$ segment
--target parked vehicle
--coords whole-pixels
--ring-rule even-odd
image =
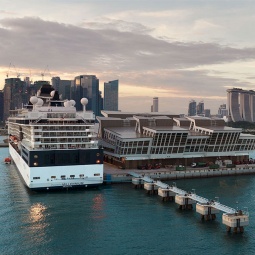
[[[225,166],[232,164],[232,160],[224,160],[223,162]]]
[[[203,162],[196,162],[198,163],[193,162],[191,165],[191,167],[196,168],[203,167],[207,167],[207,163]]]
[[[220,166],[217,164],[210,164],[209,167],[209,169],[218,169]]]
[[[162,165],[161,163],[157,163],[153,165],[152,168],[155,169],[160,169]]]
[[[186,167],[182,165],[178,165],[177,167],[176,165],[176,171],[186,170]]]
[[[235,168],[237,166],[234,164],[227,164],[226,167],[229,168]]]

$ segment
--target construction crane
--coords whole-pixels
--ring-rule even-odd
[[[13,65],[14,68],[16,73],[16,77],[19,78],[21,75],[22,74],[18,72],[15,65]]]
[[[8,72],[6,74],[7,79],[9,76],[10,69],[11,67],[11,62],[9,65]]]
[[[47,70],[50,77],[50,73],[48,65],[47,65],[44,70],[42,73],[41,71],[42,81],[44,81],[44,77]]]
[[[6,73],[6,77],[9,78],[11,68],[15,68],[14,69],[16,73],[16,77],[19,78],[21,75],[22,74],[18,72],[15,65],[11,63],[10,62],[8,72]]]
[[[31,84],[33,81],[31,75],[31,70],[29,69],[30,76],[29,76],[31,80],[30,81]]]

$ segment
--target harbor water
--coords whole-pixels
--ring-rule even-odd
[[[234,208],[248,207],[250,214],[250,223],[243,234],[227,233],[221,219],[221,213],[217,215],[217,219],[211,222],[201,221],[200,216],[194,211],[181,211],[174,202],[162,202],[157,195],[151,196],[147,195],[144,190],[133,189],[131,184],[123,184],[105,185],[98,189],[70,191],[72,190],[49,192],[31,192],[26,189],[14,165],[6,165],[2,163],[8,155],[8,148],[0,148],[0,200],[1,204],[0,211],[0,255],[19,254],[44,254],[51,255],[78,254],[113,255],[118,254],[122,255],[165,254],[246,254],[255,254],[255,217],[254,213],[255,207],[255,175],[224,177],[217,178],[180,180],[176,181],[177,187],[190,191],[195,188],[197,194],[210,199],[218,197],[221,203]]]

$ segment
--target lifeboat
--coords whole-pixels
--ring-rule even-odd
[[[11,159],[12,158],[8,157],[4,159],[4,163],[7,164],[11,164]]]

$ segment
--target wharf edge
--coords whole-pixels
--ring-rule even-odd
[[[132,180],[132,176],[128,173],[135,172],[141,175],[160,180],[170,180],[185,179],[202,178],[223,177],[227,176],[244,175],[250,175],[255,174],[255,164],[246,166],[245,165],[237,167],[231,168],[207,169],[200,169],[196,168],[196,169],[191,168],[186,170],[177,171],[171,169],[163,168],[155,170],[149,170],[127,169],[125,170],[116,168],[116,167],[110,164],[104,163],[104,179],[103,184],[126,183],[130,183]]]

